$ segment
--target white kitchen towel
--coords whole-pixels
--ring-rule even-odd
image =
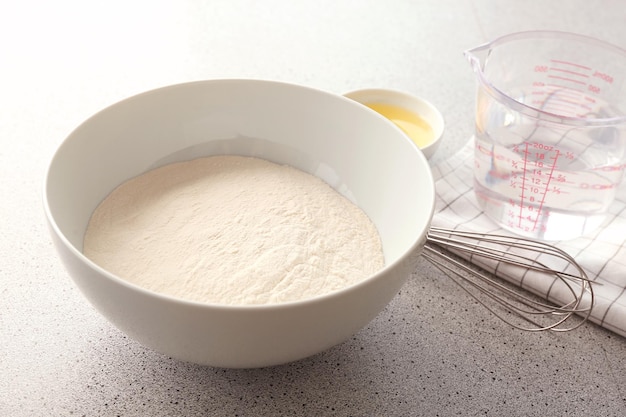
[[[550,243],[568,253],[581,265],[593,283],[595,298],[590,320],[626,338],[626,183],[618,189],[618,196],[610,208],[609,214],[601,227],[590,235],[571,240]],[[473,139],[464,148],[451,158],[433,167],[437,196],[436,208],[432,225],[467,231],[486,233],[495,233],[516,236],[496,225],[481,210],[475,197],[473,189]],[[489,269],[495,271],[499,276],[549,300],[559,303],[567,303],[571,298],[551,282],[520,276],[519,271],[512,275],[507,275],[506,268],[500,268],[494,262]]]

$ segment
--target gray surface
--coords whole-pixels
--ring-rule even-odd
[[[100,6],[64,1],[54,2],[23,2],[0,6],[0,251],[0,415],[22,416],[69,415],[209,415],[269,416],[285,415],[388,416],[423,415],[578,415],[611,416],[626,415],[626,340],[590,324],[569,334],[526,334],[506,328],[465,297],[453,284],[425,262],[385,311],[349,341],[312,358],[276,368],[249,370],[222,370],[181,363],[145,349],[108,324],[81,296],[56,257],[45,229],[41,206],[41,188],[45,167],[56,146],[80,122],[103,107],[135,93],[173,83],[199,79],[245,77],[285,80],[340,93],[364,87],[390,87],[422,95],[439,107],[447,121],[446,139],[437,159],[452,155],[469,137],[472,131],[474,79],[461,51],[505,33],[533,29],[561,29],[593,35],[626,48],[626,9],[621,1],[501,1],[491,0],[399,1],[219,1],[140,2],[106,1]]]

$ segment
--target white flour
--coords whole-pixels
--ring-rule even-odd
[[[374,225],[362,211],[318,178],[291,167],[274,164],[261,159],[236,156],[215,156],[166,166],[149,172],[124,183],[110,194],[93,213],[84,240],[84,253],[97,264],[120,277],[150,290],[189,300],[232,305],[277,303],[303,299],[330,292],[360,281],[382,268],[384,262],[379,235]]]

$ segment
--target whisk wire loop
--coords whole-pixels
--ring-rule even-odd
[[[579,327],[588,319],[594,300],[593,288],[585,271],[568,253],[552,245],[528,239],[497,234],[490,234],[431,227],[424,249],[423,256],[448,276],[477,302],[502,321],[518,329],[528,331],[569,331]],[[520,283],[516,284],[506,283],[494,275],[500,269],[506,269],[513,282],[532,271],[543,279],[551,281],[550,285],[554,286],[557,281],[560,289],[558,302],[543,300],[525,290]],[[574,316],[582,318],[571,324]],[[493,273],[479,270],[477,265]],[[461,261],[456,257],[463,258],[468,264]]]

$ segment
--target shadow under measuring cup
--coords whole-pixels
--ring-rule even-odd
[[[547,240],[567,240],[587,234],[601,225],[623,179],[626,165],[626,50],[592,38],[570,33],[550,31],[533,31],[510,34],[465,52],[477,78],[474,181],[476,197],[485,213],[500,226],[522,236]]]

